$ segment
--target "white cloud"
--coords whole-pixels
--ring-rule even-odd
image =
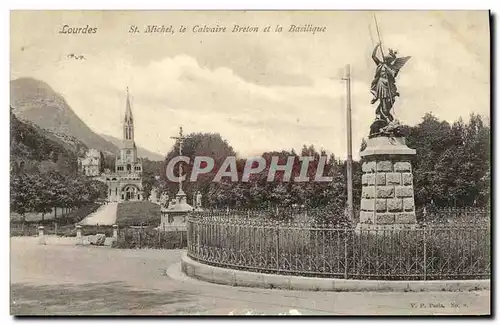
[[[182,55],[153,62],[146,66],[133,66],[124,60],[114,61],[110,58],[101,58],[94,64],[72,61],[38,70],[34,76],[47,82],[65,97],[74,111],[95,130],[117,136],[121,135],[121,118],[124,109],[125,95],[124,88],[129,85],[136,124],[136,141],[150,150],[167,151],[173,142],[169,137],[175,134],[178,126],[183,125],[187,132],[219,132],[238,150],[243,154],[265,150],[298,147],[305,143],[316,143],[322,141],[314,131],[315,127],[322,129],[331,125],[330,120],[335,120],[338,110],[332,103],[342,95],[342,85],[328,80],[317,80],[311,87],[262,86],[245,81],[228,68],[209,69],[201,67],[192,57]]]

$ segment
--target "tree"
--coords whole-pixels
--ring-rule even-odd
[[[11,210],[21,215],[24,223],[26,213],[34,211],[33,199],[34,195],[33,186],[34,183],[29,175],[25,174],[20,174],[13,176],[11,174],[10,183],[10,204]]]
[[[102,151],[99,152],[100,156],[100,160],[99,171],[100,173],[104,173],[105,169],[105,157]]]
[[[165,161],[152,161],[146,158],[142,158],[143,170],[142,176],[143,180],[143,189],[144,199],[148,199],[150,195],[151,191],[153,187],[160,187],[160,182],[155,178],[165,173]]]
[[[47,174],[42,173],[39,179],[36,183],[37,188],[35,190],[36,194],[33,202],[35,206],[34,211],[42,214],[42,222],[44,219],[45,214],[51,212],[54,206],[55,198],[56,193],[50,183],[50,179],[48,179]]]
[[[190,182],[185,182],[183,186],[184,190],[188,193],[192,193],[198,190],[205,196],[210,192],[211,186],[213,186],[212,181],[214,177],[224,161],[229,156],[236,156],[236,153],[230,145],[217,133],[192,133],[187,136],[183,144],[183,155],[190,158],[190,164],[183,164],[183,168],[188,180],[190,178],[195,156],[206,156],[214,159],[214,167],[212,171],[206,174],[202,174],[198,176],[196,183]],[[160,172],[161,181],[168,190],[170,195],[177,193],[178,184],[175,182],[171,182],[166,179],[166,167],[169,161],[178,155],[179,151],[179,142],[176,142],[168,154]],[[174,175],[178,174],[176,168]]]
[[[106,196],[106,185],[78,175],[77,154],[85,148],[77,142],[75,148],[55,135],[32,124],[19,121],[11,111],[10,119],[11,151],[10,190],[11,210],[19,214],[25,219],[26,212],[41,212],[42,217],[53,208],[66,208],[80,207],[91,202],[98,200]],[[53,211],[57,219],[57,209]]]
[[[427,113],[420,124],[414,127],[406,127],[406,133],[409,146],[417,150],[413,165],[413,173],[416,205],[426,205],[432,201],[438,206],[470,206],[475,202],[485,206],[489,200],[488,195],[490,162],[490,128],[484,125],[481,115],[472,114],[467,124],[460,118],[451,125],[447,122],[438,120],[433,114]]]

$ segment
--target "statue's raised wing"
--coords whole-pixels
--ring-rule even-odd
[[[393,62],[391,66],[393,70],[394,70],[397,72],[402,68],[411,57],[412,56],[406,56],[408,57],[404,57],[396,58]]]

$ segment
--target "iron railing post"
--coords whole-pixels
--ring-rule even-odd
[[[142,248],[142,237],[141,239],[142,235],[142,225],[139,231],[138,230],[139,242],[139,248]]]
[[[347,228],[344,228],[344,266],[344,278],[347,279],[348,277],[348,252],[347,243],[348,245],[347,239],[347,235],[348,233]]]
[[[278,271],[280,267],[279,266],[279,228],[277,224],[276,227],[276,268]]]
[[[423,271],[423,280],[426,281],[427,277],[427,253],[426,234],[426,224],[424,220],[423,227],[423,262],[424,266]]]

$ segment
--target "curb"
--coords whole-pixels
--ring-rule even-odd
[[[459,291],[490,290],[490,280],[442,280],[420,281],[398,281],[376,280],[353,280],[307,277],[269,274],[237,270],[233,269],[212,266],[195,261],[189,257],[184,253],[181,259],[181,266],[182,272],[191,277],[200,280],[213,283],[234,286],[249,287],[271,289],[275,288],[289,290],[318,291],[348,291],[352,292],[367,291],[413,292],[430,291]]]

